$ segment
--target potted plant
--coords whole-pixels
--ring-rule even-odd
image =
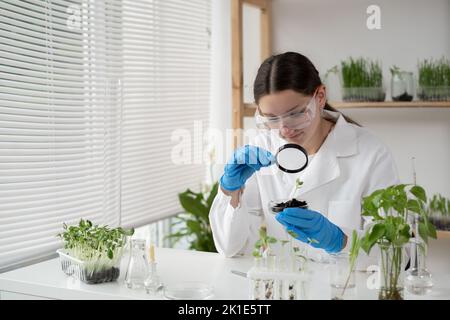
[[[272,201],[269,202],[269,209],[271,213],[276,214],[282,211],[286,208],[298,207],[301,208],[308,208],[308,204],[305,200],[297,199],[297,198],[293,196],[289,198],[291,199],[284,199]],[[294,195],[299,191],[304,182],[297,178],[295,183],[295,187],[292,193]]]
[[[383,79],[381,63],[362,58],[355,58],[350,57],[350,58],[341,62],[341,73],[342,93],[342,97],[344,101],[352,102],[357,101],[384,101],[386,96],[384,87],[383,86]]]
[[[391,74],[391,95],[393,101],[412,101],[414,96],[414,88],[413,73],[401,70],[400,68],[394,65],[390,68]]]
[[[439,60],[427,59],[418,62],[418,96],[421,100],[428,101],[450,101],[450,60],[443,57]]]
[[[217,252],[214,242],[211,228],[209,220],[209,213],[214,199],[217,194],[219,185],[217,181],[213,185],[202,192],[196,193],[189,189],[178,195],[180,203],[185,212],[177,216],[175,221],[172,226],[176,228],[182,225],[176,232],[165,237],[173,240],[172,244],[174,244],[182,239],[187,239],[190,243],[189,249],[201,251],[213,252]]]
[[[87,220],[81,219],[78,225],[70,226],[63,224],[64,232],[57,235],[64,241],[64,250],[58,250],[63,270],[67,275],[74,275],[84,282],[90,284],[114,281],[119,277],[120,271],[119,264],[122,257],[127,238],[126,237],[134,234],[134,229],[126,230],[120,227],[116,228],[110,228],[106,226],[93,225],[91,221]]]
[[[429,206],[428,214],[430,220],[436,228],[436,229],[450,231],[450,199],[448,199],[439,194],[435,194],[429,201],[430,205]]]
[[[362,215],[373,219],[373,224],[367,231],[361,239],[360,246],[368,255],[376,244],[380,251],[380,284],[379,299],[385,300],[399,300],[404,298],[403,287],[403,280],[405,263],[404,254],[404,247],[413,235],[413,231],[410,226],[411,216],[418,215],[418,230],[421,238],[426,242],[429,237],[436,238],[436,231],[432,223],[429,221],[427,213],[427,200],[425,190],[421,187],[417,185],[408,185],[402,184],[391,186],[385,189],[376,190],[370,195],[363,198],[362,209]]]

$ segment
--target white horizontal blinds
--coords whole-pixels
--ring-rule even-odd
[[[21,263],[52,254],[59,244],[56,234],[61,231],[63,222],[70,224],[76,223],[82,217],[101,223],[106,222],[119,223],[119,138],[118,123],[120,119],[120,42],[110,30],[120,30],[120,9],[117,5],[118,1],[104,2],[97,1],[37,0],[1,0],[0,5],[0,271]]]
[[[189,130],[191,141],[184,141],[194,146],[194,121],[198,121],[197,126],[207,128],[209,96],[210,58],[209,44],[210,0],[124,0],[122,10],[123,16],[123,47],[124,59],[122,151],[122,224],[126,226],[139,225],[180,212],[177,194],[189,187],[198,189],[204,177],[205,168],[201,164],[181,165],[174,165],[171,158],[172,149],[178,142],[171,140],[173,131],[179,129]],[[192,150],[190,159],[195,160],[201,151],[197,148]]]

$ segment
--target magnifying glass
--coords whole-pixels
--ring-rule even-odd
[[[307,152],[304,148],[299,145],[289,143],[291,144],[286,144],[280,147],[277,152],[275,156],[276,163],[279,169],[287,173],[296,173],[300,172],[306,168],[308,164],[308,157]]]

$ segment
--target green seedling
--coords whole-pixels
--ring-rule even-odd
[[[93,225],[92,221],[81,219],[78,226],[69,226],[64,223],[63,226],[64,232],[56,235],[64,241],[64,247],[66,251],[70,256],[85,262],[87,271],[90,273],[114,267],[121,257],[126,243],[126,237],[134,234],[134,229],[127,230],[120,227],[116,228],[110,228],[106,226]]]
[[[268,235],[266,226],[261,226],[259,230],[259,239],[256,241],[255,246],[253,252],[253,256],[256,257],[262,257],[266,254],[267,254],[269,250],[270,244],[273,244],[277,242],[277,239]]]
[[[352,88],[375,87],[377,88],[382,87],[382,72],[381,63],[362,58],[353,58],[351,57],[346,60],[341,62],[341,68],[343,84],[343,88]]]

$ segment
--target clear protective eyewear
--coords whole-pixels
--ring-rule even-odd
[[[303,129],[309,126],[314,118],[316,113],[315,92],[311,99],[306,106],[307,107],[301,106],[297,107],[297,108],[279,116],[263,116],[259,111],[258,107],[255,114],[256,125],[258,129],[281,129],[282,127],[286,127],[290,129]]]

